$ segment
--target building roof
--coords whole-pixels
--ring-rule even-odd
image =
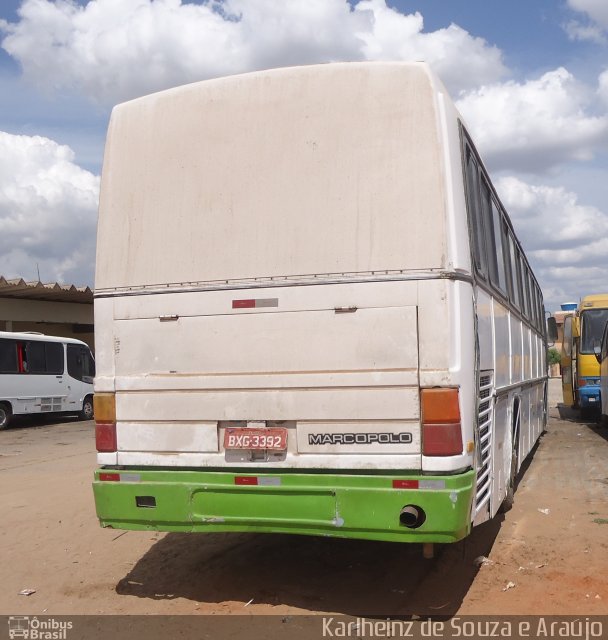
[[[37,281],[31,281],[27,282],[19,278],[6,280],[3,276],[0,276],[0,298],[13,298],[59,302],[65,302],[89,304],[93,304],[93,290],[88,287],[78,287],[68,284],[61,284],[56,282],[48,283],[44,283]]]

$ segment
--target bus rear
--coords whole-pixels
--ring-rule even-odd
[[[95,309],[97,366],[95,406],[98,463],[94,485],[97,513],[103,526],[170,531],[251,531],[295,533],[397,541],[452,542],[469,533],[480,486],[475,465],[478,383],[475,373],[474,319],[466,217],[450,223],[449,212],[464,211],[462,176],[445,168],[459,157],[458,125],[441,88],[423,64],[342,64],[264,72],[195,84],[118,106],[112,114],[104,163],[99,222]]]

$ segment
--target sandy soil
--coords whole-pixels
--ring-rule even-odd
[[[3,521],[0,531],[0,560],[3,578],[0,590],[0,614],[167,613],[249,614],[342,613],[351,615],[462,614],[608,614],[608,428],[576,422],[570,412],[556,406],[560,382],[553,379],[549,428],[527,465],[517,493],[515,507],[508,514],[476,529],[467,541],[444,548],[433,561],[423,561],[419,546],[286,536],[239,534],[158,534],[100,529],[96,521],[90,484],[95,463],[92,422],[21,424],[0,434],[0,501]],[[17,594],[25,587],[36,591],[28,597]],[[480,566],[479,556],[487,558]]]

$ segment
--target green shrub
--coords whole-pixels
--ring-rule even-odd
[[[559,351],[554,347],[552,347],[548,349],[548,361],[550,365],[559,364],[561,360],[561,355]]]

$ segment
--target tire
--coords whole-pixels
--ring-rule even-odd
[[[596,410],[592,407],[581,407],[580,410],[580,415],[582,420],[590,421],[594,418],[596,414]]]
[[[10,406],[6,404],[0,404],[0,430],[8,428],[11,422],[12,418],[12,412]]]
[[[79,415],[80,420],[93,420],[94,416],[93,398],[91,396],[87,396],[84,400],[82,409]]]

